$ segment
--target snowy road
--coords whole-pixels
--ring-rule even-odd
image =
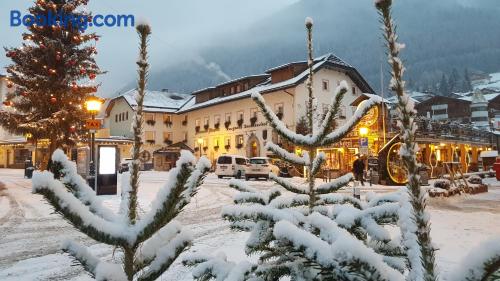
[[[64,239],[69,237],[90,246],[94,254],[112,260],[112,248],[99,244],[76,231],[57,215],[52,213],[50,206],[38,195],[31,194],[31,184],[29,180],[23,179],[21,170],[0,169],[0,280],[92,280],[77,266],[73,266],[73,261],[59,251],[59,245]],[[432,199],[429,204],[432,217],[432,228],[434,241],[439,248],[438,261],[442,271],[447,271],[461,259],[469,250],[480,242],[491,237],[500,235],[500,225],[494,222],[500,221],[500,184],[493,179],[488,179],[491,185],[489,194],[456,197],[449,199]],[[230,231],[227,223],[220,218],[221,207],[232,203],[232,196],[235,192],[227,187],[227,180],[217,179],[214,175],[210,175],[196,196],[181,215],[179,221],[192,231],[196,237],[191,252],[196,250],[212,253],[225,252],[231,260],[240,260],[244,258],[243,245],[247,237],[246,233]],[[141,210],[147,211],[166,174],[157,172],[145,172],[142,177],[142,184],[139,196]],[[177,263],[162,278],[162,280],[192,280],[188,269]],[[105,204],[114,209],[119,206],[118,196],[104,196]],[[254,187],[264,189],[271,187],[272,182],[251,182]]]

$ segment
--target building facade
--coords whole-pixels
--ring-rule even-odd
[[[145,121],[143,128],[144,149],[151,154],[170,145],[182,142],[192,149],[198,155],[204,155],[214,162],[220,154],[235,154],[252,157],[269,155],[264,146],[270,141],[286,146],[285,142],[281,140],[264,118],[256,104],[251,98],[251,94],[255,92],[261,93],[269,106],[275,111],[288,128],[295,130],[300,119],[305,113],[308,96],[306,86],[308,72],[306,61],[290,63],[270,69],[263,74],[245,77],[195,92],[188,96],[173,94],[183,97],[182,102],[174,102],[167,100],[158,103],[159,97],[171,95],[167,92],[147,92],[145,102]],[[329,54],[315,59],[313,85],[319,110],[324,110],[330,105],[336,88],[344,80],[349,84],[349,90],[344,98],[337,126],[352,116],[358,103],[374,92],[357,70],[332,54]],[[112,136],[129,136],[135,103],[131,99],[132,95],[128,92],[113,99],[106,109],[105,123]],[[359,152],[357,135],[353,135],[348,147],[340,146],[326,150],[332,166],[343,165],[347,170],[355,155]],[[336,156],[339,152],[350,154],[348,158]]]

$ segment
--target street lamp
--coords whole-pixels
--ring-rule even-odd
[[[197,141],[197,142],[199,146],[200,159],[202,156],[202,151],[201,153],[202,149],[203,140],[202,138],[198,138]]]
[[[362,137],[364,137],[368,135],[369,131],[370,130],[366,127],[360,127],[359,130],[359,135]]]
[[[88,127],[91,134],[90,146],[90,150],[91,158],[89,166],[89,175],[88,182],[89,180],[89,185],[95,189],[95,153],[94,149],[95,145],[95,136],[96,128]],[[85,109],[89,112],[91,116],[91,120],[94,121],[96,116],[100,109],[102,104],[102,100],[95,96],[91,96],[85,103]],[[89,122],[92,123],[94,122]]]

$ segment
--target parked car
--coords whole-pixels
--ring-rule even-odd
[[[276,165],[272,164],[269,158],[265,157],[255,157],[250,159],[250,165],[248,166],[246,170],[245,179],[248,180],[252,178],[260,178],[269,179],[269,175],[271,172],[279,176],[280,170]]]
[[[118,169],[118,171],[121,175],[121,173],[129,171],[129,165],[132,161],[132,159],[130,158],[124,158],[121,162]]]
[[[234,177],[238,179],[244,177],[247,166],[249,162],[248,158],[240,156],[234,155],[222,155],[217,158],[216,165],[215,173],[219,178],[228,177]]]

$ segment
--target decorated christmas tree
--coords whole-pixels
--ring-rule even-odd
[[[313,75],[312,20],[308,18],[306,22],[308,49],[308,59],[309,75],[307,83],[308,104],[306,114],[307,134],[302,134],[289,130],[270,108],[259,93],[254,93],[252,97],[276,132],[289,142],[301,148],[306,152],[300,157],[270,142],[266,148],[287,162],[306,167],[307,179],[300,181],[290,181],[271,174],[272,179],[281,187],[264,191],[249,187],[245,182],[234,180],[229,185],[241,192],[234,197],[235,205],[223,208],[223,217],[231,223],[232,228],[251,232],[245,250],[248,255],[257,255],[258,263],[242,262],[238,264],[226,260],[224,255],[213,257],[201,254],[192,254],[184,259],[185,264],[194,267],[193,276],[199,280],[277,280],[286,276],[294,280],[403,280],[406,269],[406,253],[399,236],[392,236],[386,226],[397,226],[400,194],[396,193],[381,195],[369,194],[365,200],[360,200],[345,192],[337,193],[354,179],[351,172],[327,183],[317,185],[316,178],[326,160],[325,153],[317,153],[318,149],[338,142],[348,134],[371,108],[381,103],[381,98],[373,97],[361,103],[352,118],[334,127],[344,95],[348,92],[347,82],[342,82],[333,95],[331,103],[326,113],[316,110],[316,98],[313,91]]]
[[[15,48],[6,48],[6,55],[14,62],[6,68],[9,75],[7,87],[13,88],[12,93],[8,94],[4,103],[10,110],[0,112],[0,124],[12,133],[32,136],[34,140],[41,139],[48,139],[50,156],[55,149],[64,145],[72,145],[85,134],[84,121],[89,117],[83,105],[88,95],[97,91],[97,85],[93,81],[101,72],[96,64],[94,57],[97,52],[95,44],[99,37],[93,33],[85,34],[82,21],[90,19],[90,14],[80,8],[87,4],[88,0],[38,0],[29,10],[32,20],[26,32],[22,35],[24,40],[21,47]],[[52,25],[34,20],[38,18],[49,18],[49,14],[63,13],[80,21],[56,22]]]
[[[115,213],[103,206],[96,194],[76,172],[76,165],[67,159],[62,150],[56,150],[52,157],[54,174],[48,171],[35,173],[33,180],[33,191],[44,196],[54,209],[77,229],[96,241],[115,247],[118,251],[114,256],[119,258],[119,262],[103,261],[93,255],[87,248],[72,241],[64,241],[63,249],[72,256],[90,273],[98,280],[130,280],[156,280],[166,271],[175,260],[191,243],[191,237],[174,219],[190,201],[191,197],[195,194],[210,166],[210,162],[204,157],[195,164],[195,158],[189,151],[181,151],[181,155],[174,168],[170,170],[166,184],[161,188],[152,204],[151,210],[142,216],[138,214],[137,194],[139,186],[139,153],[142,143],[141,139],[143,118],[142,111],[148,68],[146,47],[151,30],[148,24],[138,24],[137,28],[141,42],[139,59],[137,63],[139,67],[138,93],[135,97],[137,104],[137,111],[133,123],[134,142],[132,163],[130,167],[131,172],[123,174],[121,191],[122,197],[119,213]]]

